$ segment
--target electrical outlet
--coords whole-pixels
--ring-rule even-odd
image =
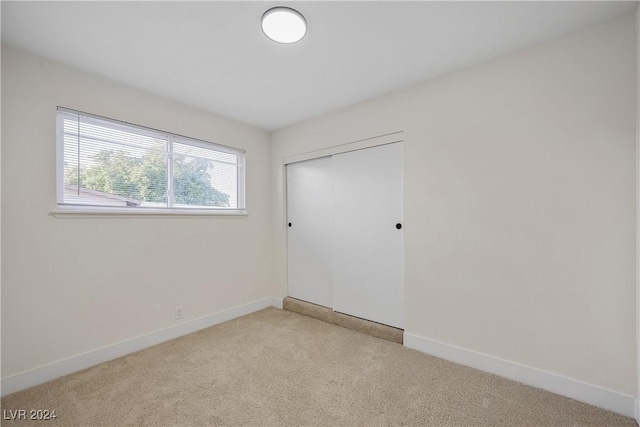
[[[175,309],[175,319],[178,320],[183,318],[184,317],[183,310],[183,306],[177,306]]]

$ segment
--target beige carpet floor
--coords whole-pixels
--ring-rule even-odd
[[[269,308],[82,371],[3,398],[2,409],[55,409],[58,417],[55,421],[12,422],[4,420],[2,426],[27,425],[50,426],[137,425],[249,425],[260,426],[337,425],[360,426],[392,425],[451,426],[636,426],[634,420],[566,398],[420,353],[390,342],[291,312]]]

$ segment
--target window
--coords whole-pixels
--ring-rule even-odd
[[[241,213],[244,209],[244,151],[79,112],[58,107],[57,124],[58,163],[57,168],[57,199],[59,208],[119,208],[139,211],[201,209]]]

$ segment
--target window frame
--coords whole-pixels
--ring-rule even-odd
[[[247,217],[245,191],[245,163],[246,151],[244,150],[207,141],[110,118],[63,107],[57,105],[56,114],[56,209],[52,210],[50,214],[58,218],[87,217],[138,217],[142,216],[161,217],[238,217]],[[136,207],[102,206],[64,203],[64,137],[63,114],[69,114],[81,116],[89,120],[95,119],[100,122],[106,121],[116,129],[127,130],[134,128],[137,132],[150,136],[166,139],[166,154],[173,159],[173,143],[179,143],[229,154],[237,155],[237,208],[208,207],[204,208],[173,207],[173,160],[167,163],[167,207]]]

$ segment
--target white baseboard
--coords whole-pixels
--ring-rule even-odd
[[[617,392],[523,365],[484,354],[429,339],[420,336],[404,332],[404,345],[409,348],[460,364],[468,366],[528,385],[542,389],[630,417],[635,417],[637,409],[637,401],[631,396]]]
[[[185,322],[97,349],[6,377],[1,379],[1,390],[2,396],[34,386],[60,377],[143,349],[238,317],[246,315],[271,306],[282,308],[282,298],[269,297]]]
[[[283,298],[272,297],[271,300],[271,306],[281,309],[283,308]]]

